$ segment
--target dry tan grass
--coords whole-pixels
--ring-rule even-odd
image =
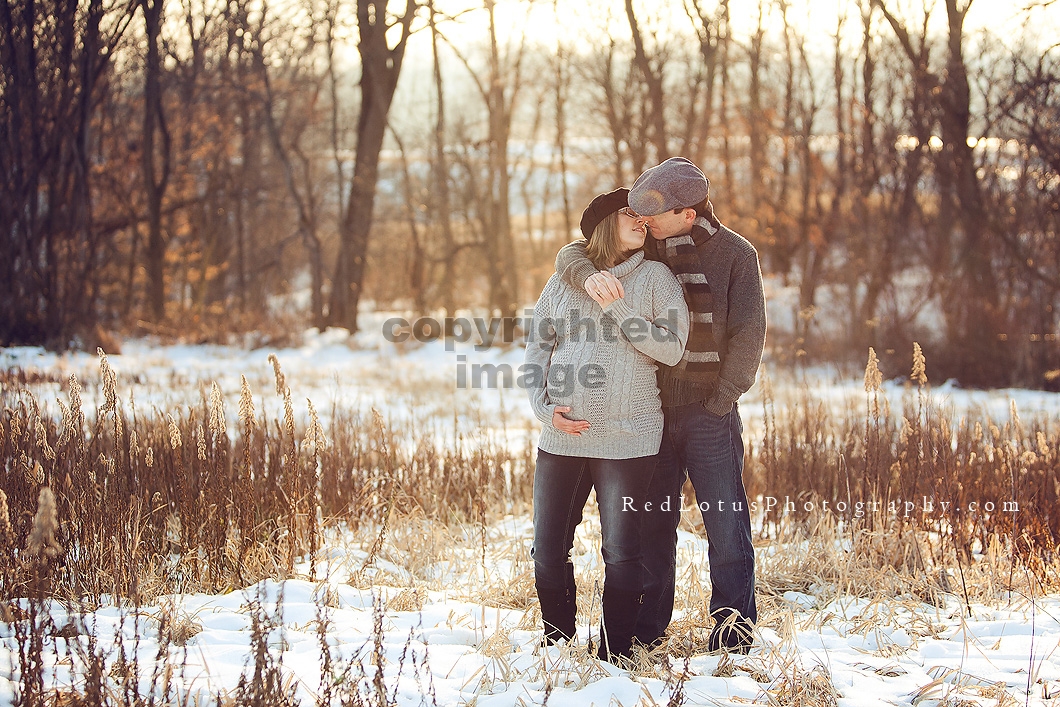
[[[925,701],[935,701],[947,707],[966,707],[982,704],[975,698],[983,698],[993,700],[997,707],[1014,707],[1020,703],[1008,689],[1005,683],[995,681],[959,670],[936,668],[929,672],[934,679],[920,688],[912,695],[912,704],[917,705]]]
[[[488,436],[463,433],[452,420],[452,408],[432,402],[442,412],[393,424],[379,411],[334,410],[326,430],[314,413],[304,429],[294,422],[289,389],[275,357],[271,361],[284,419],[266,421],[248,383],[243,385],[238,422],[230,431],[218,386],[203,391],[201,405],[143,416],[116,395],[115,372],[101,355],[101,406],[86,416],[77,379],[67,380],[61,418],[46,418],[31,392],[4,387],[0,420],[0,619],[33,623],[11,600],[29,595],[89,600],[108,593],[143,603],[172,592],[226,591],[265,578],[293,578],[298,562],[309,560],[309,579],[316,579],[318,552],[332,532],[350,547],[349,582],[362,588],[387,587],[389,611],[421,611],[435,589],[487,608],[521,610],[523,618],[484,637],[479,648],[493,666],[473,679],[489,683],[526,678],[513,667],[511,631],[536,628],[540,622],[526,535],[500,528],[499,519],[527,514],[532,493],[532,448],[515,453]],[[719,662],[718,673],[748,674],[764,685],[767,701],[779,705],[834,705],[838,697],[824,668],[802,666],[792,652],[796,633],[842,621],[847,632],[875,638],[877,656],[897,657],[909,649],[885,638],[899,620],[913,641],[940,635],[937,609],[958,596],[965,602],[992,602],[1003,596],[1036,597],[1060,586],[1055,478],[1060,475],[1060,429],[1054,420],[1023,421],[1015,410],[1003,421],[958,419],[929,405],[922,388],[912,387],[900,414],[877,396],[878,377],[869,365],[865,405],[832,413],[804,389],[782,400],[767,392],[763,436],[749,444],[745,477],[750,495],[789,495],[802,501],[911,498],[929,493],[961,504],[979,498],[1019,498],[1022,513],[903,517],[879,511],[862,516],[822,511],[765,518],[757,539],[760,628],[776,630],[782,644],[751,660]],[[710,625],[704,558],[682,549],[676,619],[663,649],[639,654],[632,675],[668,677],[677,692],[688,676],[680,662],[705,652]],[[585,685],[605,674],[583,644],[539,652],[541,679],[555,686]],[[579,621],[599,627],[602,563],[578,564]],[[168,644],[186,645],[200,629],[192,616],[166,616],[158,622]],[[996,685],[964,683],[958,689],[925,693],[958,705],[961,693],[1009,703]],[[599,557],[598,519],[590,502],[574,555]],[[856,616],[836,617],[823,608],[842,596],[866,599]],[[799,607],[783,598],[788,591],[813,596],[813,606]],[[702,533],[698,512],[683,517],[682,529]],[[321,607],[338,607],[338,594],[318,597]],[[924,386],[922,357],[913,376]],[[77,695],[55,695],[47,699],[76,701]]]
[[[227,428],[223,401],[215,384],[199,408],[133,417],[116,393],[116,374],[101,351],[99,383],[102,403],[91,420],[82,409],[80,383],[69,379],[62,420],[46,419],[30,392],[5,389],[0,424],[0,455],[5,461],[0,529],[18,546],[58,554],[63,546],[83,548],[76,555],[66,554],[53,580],[73,594],[128,593],[133,584],[143,598],[171,591],[218,591],[265,577],[290,577],[297,557],[313,557],[322,540],[317,518],[376,528],[372,551],[424,581],[454,545],[450,528],[527,509],[531,492],[532,454],[512,455],[487,438],[437,433],[437,417],[391,425],[383,415],[335,410],[329,431],[314,420],[304,431],[295,428],[286,381],[275,357],[270,360],[285,419],[265,421],[244,377],[236,437]],[[1057,507],[1051,479],[1058,475],[1060,430],[1042,420],[1024,424],[1015,410],[1005,422],[953,420],[926,402],[923,352],[914,351],[914,387],[900,416],[878,398],[878,370],[866,367],[866,408],[836,417],[804,390],[780,401],[766,380],[764,439],[748,449],[746,478],[749,493],[809,499],[908,498],[928,493],[961,503],[974,498],[1017,498],[1025,509],[1016,518],[996,511],[966,518],[898,517],[879,512],[860,518],[834,513],[765,519],[763,542],[774,547],[801,541],[812,551],[765,558],[758,582],[766,595],[827,585],[845,593],[913,594],[931,603],[956,590],[972,599],[1043,582],[1055,586]],[[521,571],[506,578],[486,578],[499,601],[522,609],[528,583]],[[12,597],[25,585],[25,568],[4,557]],[[706,589],[694,581],[679,602],[701,604]],[[699,532],[698,513],[687,513],[682,527]],[[846,544],[852,552],[826,552],[835,543]],[[55,503],[40,505],[40,493],[51,493]],[[44,521],[53,517],[59,525],[49,531]]]
[[[427,591],[421,587],[403,589],[388,600],[386,604],[387,611],[422,611],[428,598]]]
[[[159,634],[160,642],[180,647],[186,646],[190,640],[203,631],[203,626],[195,617],[182,612],[173,612],[171,608],[163,608],[162,612],[155,619],[159,625]]]
[[[781,676],[770,685],[766,692],[770,704],[782,707],[835,707],[842,696],[833,684],[830,674],[824,666],[817,665],[808,670],[802,668],[793,660],[782,668]]]

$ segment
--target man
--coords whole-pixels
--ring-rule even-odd
[[[680,518],[681,490],[686,474],[694,487],[707,534],[711,584],[710,612],[716,622],[709,639],[710,651],[748,652],[757,615],[754,593],[754,561],[748,504],[742,478],[744,451],[737,399],[752,386],[762,357],[766,328],[764,290],[757,252],[747,240],[718,222],[708,197],[710,183],[702,171],[687,159],[675,157],[645,171],[635,182],[629,194],[629,205],[644,220],[652,237],[644,243],[647,257],[666,263],[681,282],[693,324],[682,360],[674,366],[659,365],[657,377],[665,413],[664,437],[647,497],[653,504],[642,511],[653,515],[641,525],[645,594],[635,637],[645,645],[659,645],[670,620],[674,603],[677,531]],[[585,256],[585,242],[573,242],[559,251],[556,270],[573,287],[582,287],[599,303],[624,296],[622,284],[608,272],[597,272]]]

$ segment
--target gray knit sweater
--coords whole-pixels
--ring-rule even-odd
[[[671,365],[680,360],[689,331],[688,311],[679,282],[664,264],[646,261],[641,251],[609,270],[623,283],[625,298],[611,303],[605,311],[581,289],[574,289],[554,274],[546,284],[537,303],[525,353],[526,370],[541,370],[540,386],[527,386],[532,408],[543,425],[538,447],[552,454],[593,458],[623,459],[654,455],[660,446],[664,421],[656,378],[656,360]],[[588,421],[591,427],[579,436],[561,432],[551,425],[555,406],[570,406],[569,418]]]
[[[763,281],[756,250],[750,242],[723,225],[715,229],[704,219],[697,219],[698,223],[713,235],[697,248],[713,295],[714,309],[712,315],[714,338],[718,345],[722,365],[717,385],[709,390],[678,378],[675,372],[667,366],[660,367],[658,381],[664,405],[668,407],[700,402],[713,414],[722,415],[731,410],[734,402],[753,385],[762,359],[767,327]],[[597,270],[585,256],[585,240],[579,240],[566,245],[559,251],[556,261],[556,271],[567,284],[578,290],[584,290],[585,280]],[[655,257],[656,244],[649,235],[645,250],[649,259]]]

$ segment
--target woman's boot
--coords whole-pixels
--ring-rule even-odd
[[[602,660],[617,664],[618,659],[630,659],[632,655],[632,642],[639,612],[643,599],[643,592],[609,588],[605,588],[603,599],[603,628],[597,656]]]
[[[545,589],[539,587],[537,591],[539,599],[544,627],[544,634],[546,645],[553,645],[562,640],[570,642],[575,634],[576,597],[572,589]]]

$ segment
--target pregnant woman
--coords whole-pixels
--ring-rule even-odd
[[[576,591],[571,553],[574,534],[590,491],[595,488],[601,523],[604,566],[603,629],[597,655],[612,662],[630,656],[633,633],[642,596],[640,525],[645,516],[644,499],[662,437],[663,415],[656,380],[656,361],[672,365],[681,360],[689,329],[688,312],[679,282],[665,265],[644,259],[645,228],[641,219],[627,206],[628,189],[623,188],[595,197],[582,214],[581,228],[592,264],[623,284],[624,298],[604,289],[591,295],[566,285],[558,275],[551,276],[537,302],[525,356],[528,369],[541,371],[540,386],[528,386],[531,405],[542,425],[534,481],[534,544],[535,577],[547,644],[570,639],[575,635]]]

